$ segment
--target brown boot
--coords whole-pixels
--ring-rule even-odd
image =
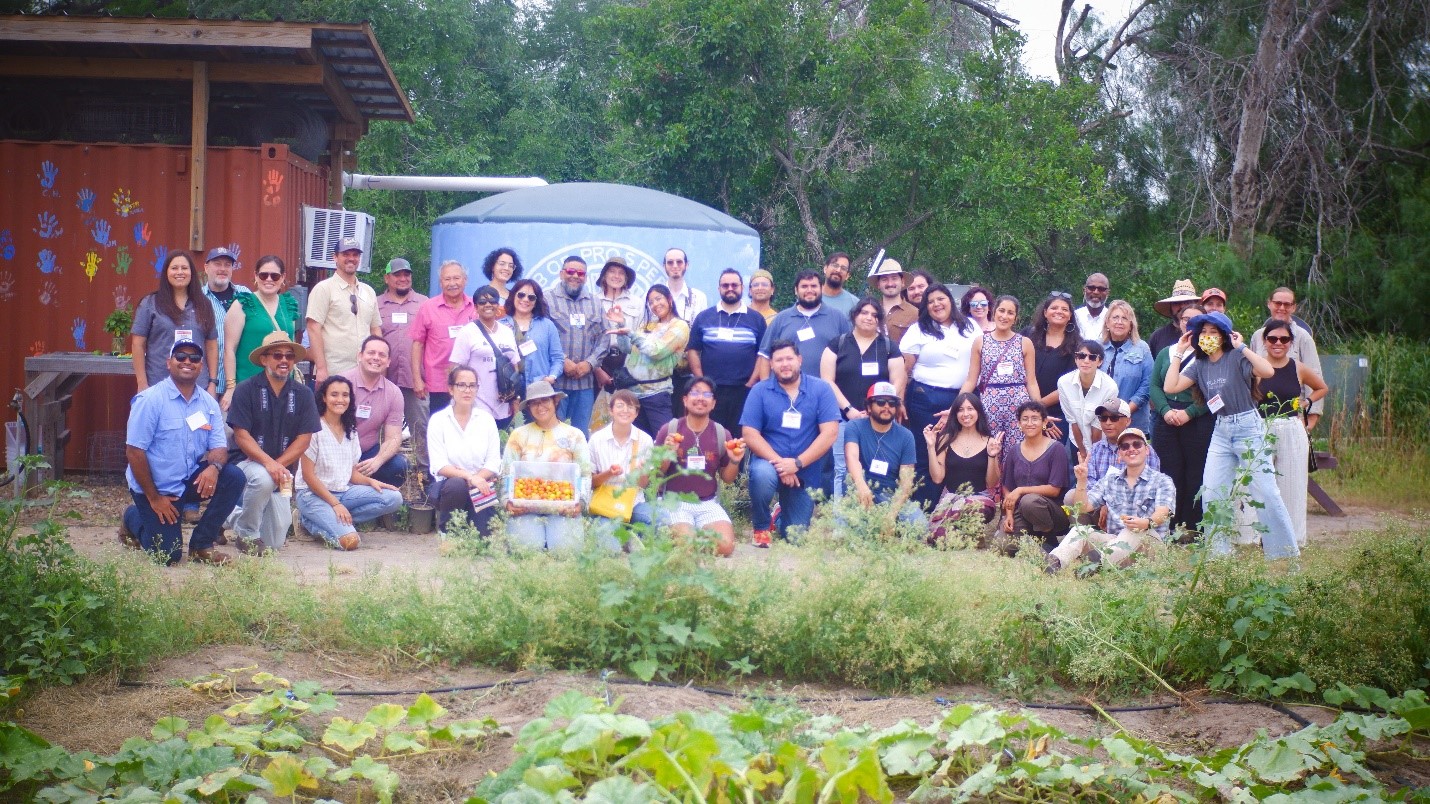
[[[232,558],[228,555],[213,548],[203,548],[205,549],[190,550],[190,558],[192,562],[209,564],[218,566],[227,564],[231,562]]]
[[[142,545],[138,537],[130,531],[122,520],[118,532],[118,539],[120,543],[124,548],[136,550],[142,550]]]

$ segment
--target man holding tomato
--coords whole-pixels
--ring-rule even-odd
[[[723,425],[710,419],[716,398],[716,384],[711,378],[696,375],[688,382],[684,398],[686,416],[672,420],[659,429],[656,440],[664,446],[674,450],[676,458],[663,461],[661,467],[664,479],[662,494],[694,495],[694,502],[672,497],[662,513],[677,537],[687,537],[699,529],[715,533],[717,554],[725,558],[733,553],[735,542],[732,522],[718,501],[718,477],[731,484],[738,478],[739,466],[745,455],[745,442],[741,439],[733,439]]]

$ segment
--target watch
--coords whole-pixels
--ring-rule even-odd
[[[802,471],[805,467],[805,466],[801,459],[797,455],[794,459],[797,467],[797,470]]]

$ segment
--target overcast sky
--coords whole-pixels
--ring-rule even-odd
[[[997,0],[995,4],[1000,11],[1020,21],[1018,28],[1027,39],[1024,55],[1024,64],[1032,74],[1055,79],[1054,42],[1061,3],[1057,0]],[[1131,7],[1131,0],[1090,0],[1094,10],[1106,25],[1119,24]],[[1074,6],[1074,14],[1080,13],[1081,9],[1089,0],[1077,0]]]

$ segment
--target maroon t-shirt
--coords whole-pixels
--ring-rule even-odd
[[[694,494],[702,501],[707,501],[715,497],[718,492],[717,471],[729,465],[730,457],[723,443],[729,436],[722,426],[712,420],[698,437],[687,424],[685,417],[679,417],[661,427],[655,438],[656,445],[662,444],[673,429],[684,437],[676,452],[680,468],[687,467],[689,455],[703,455],[705,459],[705,473],[680,475],[674,461],[666,473],[665,491]]]

